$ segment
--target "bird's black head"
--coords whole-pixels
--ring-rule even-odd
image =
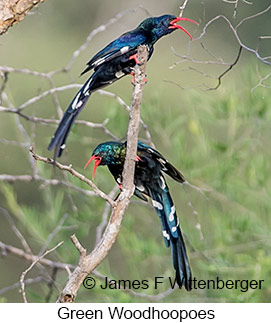
[[[94,178],[96,169],[98,166],[107,165],[115,165],[124,163],[125,158],[126,150],[125,144],[117,142],[110,141],[108,142],[102,143],[97,146],[94,150],[91,157],[86,164],[84,168],[86,168],[90,162],[94,160],[95,161],[93,170],[93,174],[92,178]]]
[[[140,24],[138,28],[144,29],[146,32],[151,33],[153,43],[163,36],[164,36],[173,32],[174,30],[179,29],[183,30],[192,40],[192,37],[188,31],[187,31],[182,27],[177,24],[177,22],[182,21],[189,21],[198,24],[198,23],[191,19],[187,18],[179,17],[175,17],[177,16],[166,14],[168,15],[164,15],[157,17],[151,17],[146,19]]]

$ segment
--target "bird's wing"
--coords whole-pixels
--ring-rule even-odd
[[[146,36],[141,32],[137,31],[132,31],[127,33],[126,33],[121,36],[109,44],[95,55],[87,64],[88,66],[82,74],[86,73],[85,72],[97,67],[102,64],[122,55],[123,55],[136,49],[139,45],[144,44],[146,40]]]
[[[161,170],[168,175],[173,179],[178,182],[183,183],[186,181],[182,173],[178,170],[161,155],[158,151],[147,145],[141,142],[138,142],[138,153],[140,158],[140,151],[150,154],[151,158],[157,161],[161,166]]]

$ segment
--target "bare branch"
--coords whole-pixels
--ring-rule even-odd
[[[76,248],[79,252],[81,257],[85,257],[86,255],[86,249],[84,248],[83,247],[77,238],[75,234],[74,233],[71,237],[71,239]]]
[[[11,228],[20,241],[26,252],[32,254],[32,252],[27,242],[15,224],[11,216],[5,208],[0,207],[0,209],[2,212],[6,217],[11,227]]]
[[[49,245],[52,240],[63,227],[63,225],[68,216],[67,212],[60,220],[58,224],[55,228],[49,235],[47,241],[45,243],[42,247],[39,253],[39,257],[41,255],[45,252]]]
[[[43,282],[41,281],[46,281],[45,277],[39,276],[35,278],[29,278],[24,280],[24,284],[27,285],[38,283]],[[20,282],[17,282],[9,286],[1,288],[0,291],[0,295],[1,295],[11,290],[16,289],[20,287]]]
[[[67,166],[62,164],[57,161],[54,161],[53,159],[40,156],[35,153],[33,147],[30,147],[29,150],[35,160],[44,162],[45,163],[50,164],[57,167],[58,168],[63,171],[67,171],[68,172],[91,187],[95,193],[105,200],[110,203],[113,208],[117,204],[104,193],[90,180],[72,168],[72,165]]]
[[[134,189],[133,187],[134,183],[134,173],[136,157],[137,149],[138,136],[140,117],[140,108],[143,95],[143,89],[145,82],[145,78],[146,70],[145,61],[148,55],[148,46],[140,46],[138,52],[139,61],[144,63],[140,68],[135,68],[135,83],[132,98],[129,127],[128,125],[126,156],[124,165],[123,178],[123,192],[127,191],[128,196],[131,197],[133,193]]]
[[[39,256],[28,253],[21,249],[4,243],[0,240],[0,248],[6,252],[16,256],[20,258],[22,258],[27,261],[34,262]],[[54,268],[66,270],[67,266],[70,269],[74,269],[75,267],[74,265],[62,263],[60,262],[56,262],[46,258],[40,258],[39,263],[51,268]]]
[[[216,90],[220,87],[222,78],[225,75],[237,64],[241,56],[242,48],[244,47],[240,46],[238,53],[238,54],[235,60],[223,73],[218,76],[218,83],[215,87],[211,88],[208,88],[207,91]]]
[[[179,17],[182,17],[184,9],[185,9],[187,4],[189,0],[184,0],[184,1],[183,5],[178,8],[180,8],[180,12]]]
[[[223,15],[219,15],[215,17],[208,21],[203,28],[203,30],[199,37],[195,38],[194,41],[200,40],[206,33],[207,32],[207,28],[215,21],[219,19],[222,19],[226,21],[233,33],[239,45],[245,49],[246,50],[252,53],[263,63],[271,66],[271,62],[260,56],[260,55],[257,51],[257,50],[251,48],[245,45],[241,40],[238,34],[238,28],[246,21],[252,19],[265,13],[271,10],[271,5],[267,7],[267,8],[260,12],[251,16],[247,17],[243,19],[238,23],[236,27],[233,26],[228,18]]]
[[[238,32],[240,27],[247,21],[253,19],[266,13],[271,10],[271,4],[267,8],[257,13],[245,18],[241,19],[239,23],[235,26],[231,23],[229,19],[223,15],[219,15],[209,20],[205,25],[200,35],[196,38],[194,38],[194,42],[201,40],[206,34],[209,26],[218,20],[222,19],[225,20],[233,34],[238,44],[240,49],[236,59],[233,63],[224,62],[222,58],[218,58],[212,53],[201,43],[202,48],[212,57],[216,60],[202,60],[196,59],[191,56],[190,51],[191,44],[189,45],[188,50],[188,55],[183,55],[179,54],[173,49],[175,55],[182,58],[182,60],[171,65],[170,68],[176,67],[177,65],[186,61],[190,61],[197,64],[203,64],[226,65],[230,67],[221,74],[217,77],[218,81],[218,85],[215,87],[209,87],[203,84],[204,88],[208,90],[216,90],[220,86],[222,78],[232,69],[232,67],[236,65],[240,57],[240,53],[243,49],[255,55],[257,59],[261,62],[270,66],[271,65],[270,56],[264,57],[260,55],[258,50],[258,46],[254,49],[249,47],[243,43],[239,36]],[[259,42],[263,39],[269,39],[271,36],[267,35],[263,36],[259,36]],[[176,82],[172,81],[166,81],[177,85],[183,89],[186,89]],[[264,80],[260,80],[260,84],[255,87],[261,86],[261,84],[265,79]],[[230,3],[238,4],[238,0]],[[210,75],[205,74],[204,77],[210,77]],[[247,4],[251,4],[249,3],[246,1]]]
[[[271,86],[265,85],[264,82],[271,77],[271,72],[269,72],[266,76],[262,77],[260,75],[260,79],[258,83],[259,84],[257,84],[251,89],[251,93],[252,92],[258,88],[259,87],[261,87],[270,88]]]
[[[33,176],[31,175],[13,175],[5,174],[1,174],[0,177],[0,181],[5,181],[11,183],[13,183],[17,181],[29,182],[33,180]]]
[[[8,252],[16,256],[24,259],[28,261],[32,262],[38,258],[38,256],[26,253],[24,250],[5,244],[0,241],[0,248],[4,249]],[[68,278],[72,274],[71,270],[75,269],[74,265],[59,262],[55,262],[46,258],[40,258],[39,263],[55,270],[57,269],[64,270],[68,273]],[[170,288],[170,289],[164,292],[154,295],[150,295],[133,291],[133,290],[121,288],[123,292],[130,294],[137,297],[147,298],[153,301],[157,301],[162,299],[172,293],[175,290]],[[42,276],[37,276],[39,277],[26,279],[24,280],[25,285],[42,282],[42,281],[49,282],[46,278]],[[20,282],[16,282],[15,284],[0,289],[0,295],[5,293],[10,290],[20,287]],[[105,279],[106,276],[101,273],[95,269],[92,274],[101,279]],[[195,254],[199,254],[201,252],[193,248]]]
[[[234,4],[234,7],[233,18],[236,18],[237,13],[237,9],[239,2],[239,0],[232,0],[234,1],[228,0],[222,0],[222,1],[227,3]],[[252,5],[253,3],[246,0],[240,0],[244,3],[247,4]]]
[[[103,231],[106,226],[108,222],[108,218],[110,213],[110,205],[106,203],[102,217],[102,220],[98,227],[97,226],[96,233],[96,241],[95,245],[97,245],[99,242],[101,240]],[[116,193],[119,189],[119,187],[117,184],[108,195],[109,197],[113,199]]]
[[[24,303],[27,303],[27,301],[25,289],[25,282],[24,280],[27,273],[43,258],[48,254],[54,251],[61,245],[65,242],[64,241],[60,241],[56,246],[49,250],[48,250],[39,257],[36,258],[32,263],[21,275],[20,280],[21,292],[23,296]]]
[[[127,149],[123,175],[123,190],[118,197],[116,205],[113,209],[110,219],[102,238],[91,253],[89,255],[85,255],[85,250],[79,243],[74,235],[72,239],[80,253],[80,257],[78,265],[74,270],[59,297],[57,301],[60,302],[73,302],[82,283],[89,273],[93,271],[101,262],[105,258],[115,241],[119,232],[123,216],[130,203],[130,197],[132,196],[134,189],[134,171],[136,156],[139,124],[140,118],[140,108],[143,92],[146,63],[148,55],[148,50],[146,46],[140,46],[138,50],[138,58],[141,63],[135,67],[135,84],[132,97],[131,111],[127,137]]]
[[[95,192],[83,189],[79,187],[74,185],[71,183],[66,181],[62,181],[58,179],[46,179],[38,175],[35,176],[31,175],[17,175],[1,174],[0,177],[0,182],[5,181],[9,183],[14,183],[18,181],[19,181],[27,183],[33,181],[42,182],[41,187],[42,188],[43,188],[49,185],[54,186],[60,185],[74,190],[87,196],[95,196],[96,194]]]
[[[35,6],[40,3],[46,1],[44,0],[3,0],[0,4],[0,35],[4,34],[8,29],[10,27],[24,19],[24,18],[28,12],[30,10]]]

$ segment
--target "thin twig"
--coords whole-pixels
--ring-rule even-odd
[[[32,262],[38,258],[38,256],[26,253],[24,250],[5,244],[0,241],[0,248],[4,249],[8,252],[16,256],[24,259],[28,261]],[[41,258],[38,262],[46,266],[47,266],[53,270],[58,270],[56,269],[65,270],[68,274],[68,278],[72,274],[71,270],[75,269],[74,265],[57,262],[50,260],[46,258]],[[169,295],[170,293],[169,291],[160,293],[155,295],[150,295],[133,291],[133,290],[121,288],[123,292],[130,294],[136,297],[140,297],[149,299],[153,301],[157,301]],[[51,281],[42,276],[37,276],[39,277],[33,278],[25,279],[25,285],[36,283],[44,281],[50,283]],[[15,284],[0,289],[0,295],[5,293],[13,289],[20,287],[20,282],[16,282]],[[102,274],[95,268],[91,273],[97,277],[104,280],[106,276],[110,281],[111,278]],[[195,254],[199,254],[201,252],[193,248]],[[170,289],[172,293],[175,290]]]
[[[39,276],[35,278],[31,278],[25,279],[24,284],[27,285],[38,283],[43,282],[41,281],[46,281],[46,280],[43,276]],[[19,281],[9,286],[4,287],[0,289],[0,295],[1,295],[11,290],[19,288],[21,286]]]
[[[0,206],[0,211],[4,214],[8,221],[11,227],[11,228],[20,241],[26,252],[32,254],[32,252],[26,240],[17,227],[14,222],[11,216],[7,210],[1,207]]]
[[[72,168],[72,165],[66,166],[68,165],[63,165],[57,161],[53,160],[53,159],[40,156],[34,152],[34,148],[30,146],[29,150],[35,160],[44,162],[44,163],[53,165],[54,166],[63,171],[67,171],[68,172],[91,187],[96,194],[111,204],[112,207],[115,207],[116,203],[111,199],[103,192],[90,180]]]
[[[242,42],[238,33],[239,28],[247,21],[253,19],[262,15],[266,13],[271,10],[271,4],[268,7],[261,11],[248,17],[241,19],[239,23],[234,27],[228,18],[223,15],[219,15],[209,20],[205,25],[200,35],[196,38],[194,40],[195,43],[200,40],[206,35],[208,27],[216,21],[220,19],[225,20],[233,34],[237,42],[241,48],[253,54],[254,54],[259,61],[270,66],[271,65],[270,56],[264,57],[261,56],[258,51],[258,48],[254,49],[249,47]],[[190,51],[191,44],[189,44],[188,51],[188,55],[182,55],[177,53],[173,50],[176,56],[181,57],[182,61],[177,62],[169,67],[172,68],[188,60],[194,63],[201,64],[229,65],[230,69],[228,69],[220,75],[218,77],[218,87],[207,87],[207,90],[215,90],[220,86],[222,77],[236,64],[239,59],[241,49],[240,49],[236,62],[232,63],[227,63],[220,59],[213,61],[205,60],[207,61],[195,59],[191,56]],[[259,36],[259,40],[268,38],[271,36]],[[233,2],[236,6],[237,9],[238,0]],[[181,87],[177,82],[170,81],[173,83]],[[215,57],[214,55],[210,53],[211,57]],[[248,4],[252,4],[247,1],[246,2]],[[202,48],[206,51],[205,47]]]
[[[110,207],[111,206],[107,203],[105,206],[104,211],[102,217],[101,223],[98,226],[96,230],[96,240],[95,245],[97,245],[100,240],[101,240],[103,231],[106,226],[108,222],[108,218],[111,210]],[[115,186],[112,190],[108,195],[109,197],[113,199],[116,193],[120,186],[116,185]]]
[[[244,47],[240,46],[237,57],[236,58],[234,62],[222,73],[218,76],[218,83],[215,87],[211,88],[208,88],[207,91],[216,90],[220,87],[222,81],[221,81],[224,75],[226,75],[238,62],[241,56],[241,53],[243,48]]]
[[[6,244],[1,241],[0,242],[0,248],[6,252],[11,254],[15,256],[31,262],[35,261],[38,257],[39,256],[35,255],[26,252],[22,249]],[[66,270],[67,266],[70,269],[74,269],[75,267],[74,265],[53,261],[49,259],[45,258],[42,258],[38,261],[45,266],[52,268],[54,268]]]
[[[63,217],[60,220],[58,224],[55,228],[49,235],[46,241],[43,245],[40,251],[38,256],[42,255],[45,252],[49,245],[52,240],[63,227],[63,225],[68,216],[68,215],[66,212]]]
[[[199,37],[195,38],[194,41],[200,40],[206,33],[207,32],[207,28],[215,21],[219,19],[221,19],[225,20],[232,31],[239,45],[245,49],[246,50],[252,53],[263,63],[271,66],[271,62],[270,62],[262,57],[260,55],[257,51],[257,50],[251,48],[245,45],[241,40],[238,34],[238,30],[241,25],[246,21],[252,19],[261,15],[271,10],[271,5],[268,6],[268,7],[260,12],[251,16],[245,18],[240,21],[236,27],[233,26],[228,18],[223,15],[219,15],[213,18],[207,22],[203,28],[202,32]]]
[[[71,239],[76,248],[79,252],[81,257],[85,257],[86,255],[86,249],[84,248],[83,247],[77,238],[75,234],[74,233],[71,237]]]
[[[21,292],[23,296],[24,303],[26,303],[28,302],[26,297],[25,286],[25,277],[28,272],[43,258],[48,254],[54,251],[61,245],[65,242],[63,241],[61,241],[54,247],[48,250],[35,260],[32,263],[26,270],[22,272],[20,279]]]
[[[189,0],[184,0],[184,1],[183,5],[178,8],[180,8],[180,12],[179,17],[182,17],[184,9],[185,9],[187,4]]]

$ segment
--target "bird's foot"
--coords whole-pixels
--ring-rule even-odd
[[[133,85],[135,85],[135,74],[136,73],[132,72],[129,74],[132,76],[131,83]]]
[[[132,75],[131,84],[134,85],[135,85],[135,74],[136,73],[132,72],[129,74]],[[144,84],[148,83],[147,82],[147,78],[145,76],[144,80]]]
[[[135,54],[130,56],[129,59],[130,60],[134,59],[136,64],[140,64],[140,60],[139,62],[137,53]]]

